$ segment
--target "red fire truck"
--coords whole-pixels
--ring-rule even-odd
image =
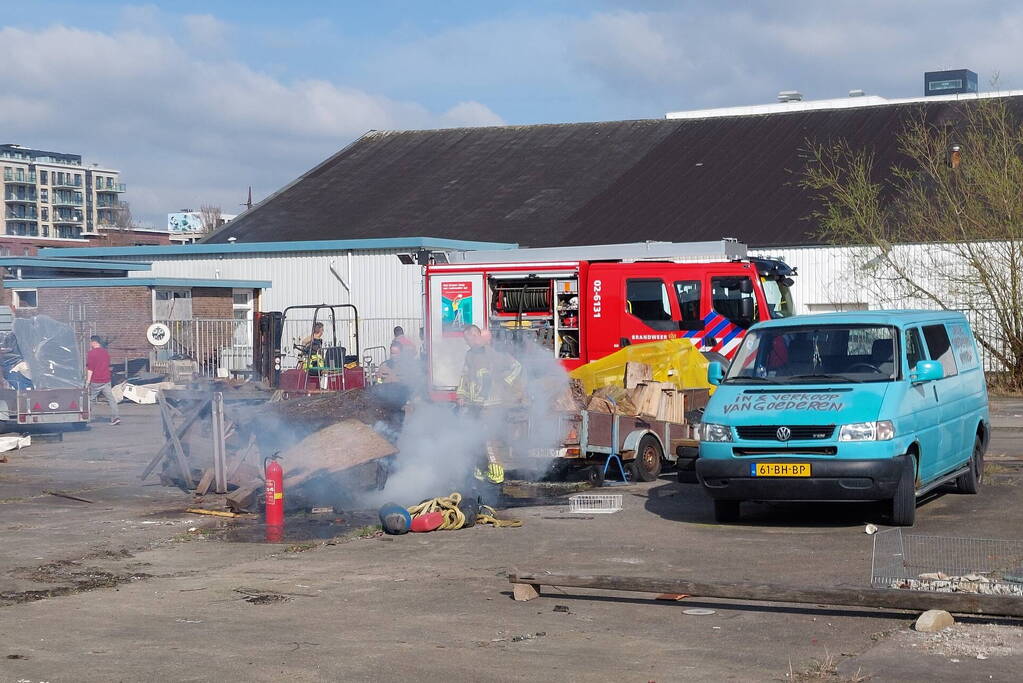
[[[617,351],[627,345],[682,337],[692,339],[701,351],[723,360],[731,357],[749,326],[759,320],[789,316],[794,312],[790,287],[796,272],[782,261],[748,257],[745,245],[732,239],[715,242],[680,243],[656,242],[610,245],[469,252],[453,255],[450,263],[429,265],[426,269],[426,333],[433,398],[450,398],[458,382],[466,349],[461,331],[471,323],[491,332],[495,340],[527,337],[545,347],[569,370]]]

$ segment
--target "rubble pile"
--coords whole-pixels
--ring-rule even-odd
[[[898,579],[891,582],[887,587],[898,589],[953,593],[974,593],[988,595],[1000,595],[1023,596],[1023,583],[1005,581],[978,573],[974,573],[963,575],[949,575],[942,572],[921,573],[917,578]]]

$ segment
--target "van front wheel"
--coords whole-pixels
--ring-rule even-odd
[[[982,479],[984,466],[983,459],[984,455],[983,442],[979,434],[975,439],[972,456],[968,462],[968,471],[956,478],[956,484],[958,491],[967,494],[975,494],[979,493],[979,487]]]
[[[914,460],[911,456],[906,458],[906,463],[896,489],[894,498],[890,500],[891,510],[891,523],[895,526],[913,526],[915,519],[916,500],[915,491],[915,480],[916,476],[914,464]]]

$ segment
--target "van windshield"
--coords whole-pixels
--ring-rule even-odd
[[[895,380],[898,370],[897,335],[894,327],[865,325],[804,325],[806,326],[774,327],[748,332],[729,369],[725,382],[739,384],[764,384],[831,382],[879,382]]]

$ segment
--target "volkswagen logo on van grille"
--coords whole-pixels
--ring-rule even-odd
[[[786,426],[782,426],[777,429],[776,434],[777,439],[783,442],[787,441],[791,438],[792,434],[790,428]]]

